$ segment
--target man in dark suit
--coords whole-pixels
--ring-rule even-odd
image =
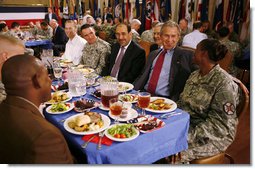
[[[42,62],[34,56],[26,55],[16,55],[7,60],[2,67],[2,81],[5,86],[7,97],[0,105],[0,133],[1,137],[0,142],[0,159],[1,163],[10,164],[60,164],[73,163],[73,159],[66,142],[60,131],[46,120],[40,112],[38,108],[40,104],[50,99],[51,97],[51,81],[48,76],[48,73]]]
[[[128,25],[124,24],[120,23],[122,24],[117,25],[115,34],[118,42],[112,46],[111,53],[108,57],[106,63],[106,65],[102,72],[102,76],[110,75],[114,77],[117,77],[118,81],[133,83],[135,79],[136,79],[143,69],[146,61],[145,52],[139,45],[132,41],[132,36],[131,27]]]
[[[45,16],[44,20],[49,24],[49,23],[52,19],[56,19],[54,20],[58,21],[58,18],[56,14],[52,12],[52,8],[50,7],[48,7],[48,12]]]
[[[167,97],[175,101],[179,99],[179,95],[183,90],[185,84],[191,72],[197,68],[192,61],[193,56],[193,52],[178,47],[177,44],[180,37],[180,29],[177,23],[169,21],[162,25],[160,34],[162,42],[163,49],[153,50],[149,55],[145,68],[143,72],[140,76],[134,83],[135,89],[138,90],[145,90],[149,91],[153,95],[161,96],[163,97]]]
[[[59,25],[55,19],[53,19],[50,21],[50,25],[53,29],[53,36],[52,41],[54,45],[53,46],[54,56],[60,56],[60,52],[61,53],[65,51],[65,46],[68,40],[68,38],[66,34],[64,29],[60,26]]]

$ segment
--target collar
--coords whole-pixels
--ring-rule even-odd
[[[125,50],[128,48],[132,40],[130,40],[128,44],[125,46],[124,47]],[[120,48],[122,47],[121,45]]]

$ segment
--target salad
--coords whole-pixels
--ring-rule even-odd
[[[62,112],[67,110],[71,107],[70,106],[69,104],[61,103],[56,103],[58,104],[53,104],[50,110],[53,112]]]
[[[129,138],[137,134],[137,132],[135,128],[132,124],[125,124],[123,125],[116,125],[109,129],[108,130],[108,134],[109,134],[114,137],[117,138]]]

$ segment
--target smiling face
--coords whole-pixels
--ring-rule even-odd
[[[95,43],[97,38],[95,34],[95,30],[91,27],[83,29],[82,30],[81,34],[82,32],[82,37],[90,44],[91,44]]]
[[[71,22],[66,22],[65,27],[65,32],[68,38],[72,39],[73,37],[74,39],[74,35],[75,36],[77,31],[75,23],[73,21]]]
[[[162,46],[163,44],[164,49],[168,50],[174,48],[177,44],[180,38],[180,33],[177,28],[178,27],[174,27],[167,26],[163,27],[162,26],[161,35],[160,35],[162,42]]]
[[[155,26],[153,29],[153,38],[156,44],[160,46],[162,45],[162,43],[160,35],[161,26]]]
[[[119,42],[120,46],[124,46],[128,45],[128,44],[132,38],[132,34],[131,30],[129,33],[128,30],[128,29],[126,25],[122,24],[120,26],[119,24],[116,28],[116,30],[115,34],[118,42]]]

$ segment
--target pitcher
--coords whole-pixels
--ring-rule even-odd
[[[118,98],[118,93],[119,95],[118,88],[118,81],[115,79],[109,78],[105,78],[105,77],[100,80],[101,97],[101,101],[103,106],[107,108],[109,108],[109,100],[113,98]]]

